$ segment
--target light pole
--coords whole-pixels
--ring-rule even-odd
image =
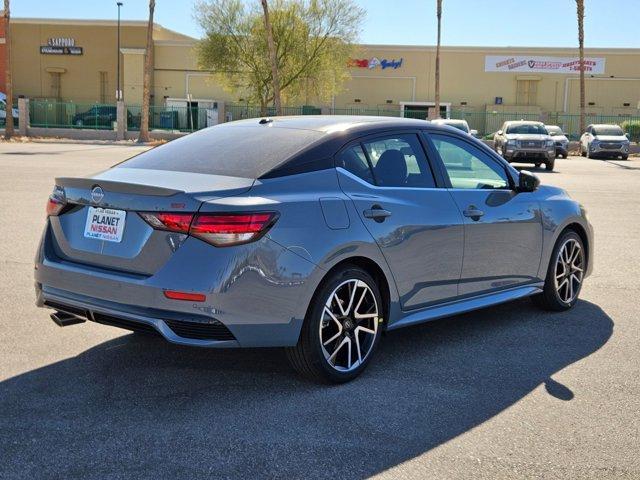
[[[116,100],[122,100],[122,94],[120,88],[120,9],[123,5],[123,2],[118,1],[117,4],[118,10],[117,33],[117,81]]]

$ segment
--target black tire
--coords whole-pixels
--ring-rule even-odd
[[[586,157],[587,155],[586,151],[584,150],[583,149],[581,145],[580,150],[580,154],[582,157]]]
[[[628,155],[622,155],[621,159],[624,160],[628,160]]]
[[[538,163],[534,164],[535,168],[540,168],[541,164],[542,163]]]
[[[553,171],[554,169],[555,164],[555,160],[553,160],[545,163],[545,169],[548,171]]]
[[[355,266],[345,266],[331,274],[325,279],[316,292],[308,309],[297,345],[286,349],[288,359],[294,369],[305,377],[318,382],[329,383],[343,383],[351,380],[358,376],[367,366],[371,360],[376,350],[381,337],[385,307],[377,283],[365,270]],[[334,291],[352,280],[359,280],[365,283],[373,295],[379,316],[370,320],[375,324],[375,334],[369,337],[369,349],[361,363],[351,370],[347,371],[339,371],[329,363],[331,357],[326,358],[321,339],[321,324],[325,315],[325,304]],[[346,326],[339,329],[342,333],[347,331]],[[340,350],[338,346],[334,351]],[[355,335],[359,334],[356,329]],[[336,342],[340,341],[339,337]]]
[[[562,158],[565,159],[567,159],[568,155],[569,154],[562,154]]]
[[[566,230],[557,241],[552,254],[547,270],[543,292],[532,297],[535,304],[541,308],[550,311],[564,311],[568,310],[574,306],[578,299],[584,277],[584,271],[586,267],[586,258],[584,245],[580,236],[574,230]],[[583,273],[574,298],[571,301],[567,302],[562,299],[556,287],[555,274],[556,276],[556,266],[560,250],[568,241],[573,241],[577,242],[581,249]]]

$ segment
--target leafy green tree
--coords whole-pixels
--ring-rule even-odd
[[[327,100],[338,91],[348,76],[348,61],[354,55],[361,21],[366,13],[351,0],[273,0],[269,6],[269,15],[275,48],[280,93],[283,104],[313,97],[321,101]],[[260,2],[247,3],[241,0],[201,0],[196,5],[195,16],[205,34],[195,49],[200,69],[212,71],[226,89],[237,92],[260,105],[263,116],[274,99],[273,70],[270,58],[263,11]]]

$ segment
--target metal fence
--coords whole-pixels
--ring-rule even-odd
[[[110,104],[63,102],[45,100],[31,99],[29,105],[30,125],[36,127],[55,128],[76,128],[99,129],[114,129],[113,123],[116,121],[116,104]]]
[[[31,99],[29,105],[31,126],[104,130],[116,128],[117,114],[116,104],[62,102],[45,99]],[[549,113],[542,114],[530,113],[458,110],[452,110],[448,116],[453,119],[463,119],[467,121],[471,129],[476,129],[480,137],[491,138],[505,121],[518,120],[534,120],[561,127],[570,139],[577,140],[581,134],[579,130],[580,118],[579,114]],[[149,114],[151,130],[164,130],[186,132],[191,132],[216,124],[218,120],[218,111],[213,108],[190,106],[165,106],[151,105]],[[427,111],[395,108],[349,108],[328,108],[328,113],[335,115],[350,115],[383,116],[426,119]],[[632,141],[640,141],[640,115],[587,115],[586,124],[608,124],[627,125]],[[231,121],[264,116],[264,112],[259,106],[244,104],[225,104],[225,121]],[[127,129],[131,131],[139,130],[142,110],[141,106],[126,106]],[[313,106],[298,106],[296,107],[283,107],[283,115],[318,115],[322,113],[321,109]],[[266,116],[275,116],[275,109],[269,106],[266,110]]]
[[[259,106],[244,104],[225,104],[225,111],[226,121],[232,121],[250,118],[269,117],[276,116],[276,109],[273,107],[267,107],[265,111]],[[295,115],[320,115],[322,112],[320,108],[313,106],[295,106],[297,107],[284,106],[282,109],[282,115],[288,116]]]
[[[160,130],[186,132],[191,132],[217,124],[218,119],[218,113],[217,109],[194,106],[162,106],[152,105],[149,109],[149,130]],[[136,131],[140,130],[142,108],[141,106],[127,106],[127,129],[130,131]]]

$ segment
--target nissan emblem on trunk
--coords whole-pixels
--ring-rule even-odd
[[[104,195],[103,189],[99,186],[97,185],[92,188],[91,192],[91,196],[92,200],[94,203],[98,203],[103,199]]]

